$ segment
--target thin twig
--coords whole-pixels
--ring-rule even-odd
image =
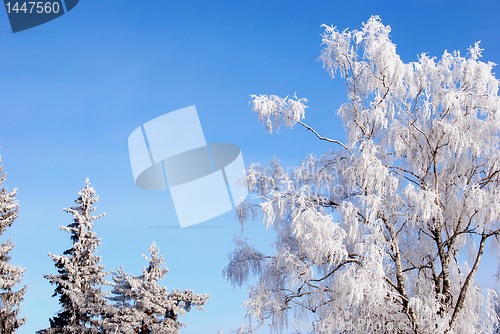
[[[340,145],[352,155],[352,152],[341,142],[340,141],[329,138],[322,136],[316,131],[313,128],[301,121],[296,122],[304,127],[308,130],[312,132],[316,135],[316,137],[322,140]]]

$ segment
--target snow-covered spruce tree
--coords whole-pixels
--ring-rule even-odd
[[[24,297],[26,290],[26,286],[14,292],[15,285],[21,282],[24,271],[21,267],[15,266],[9,263],[10,259],[9,252],[13,249],[14,245],[10,240],[8,240],[0,244],[0,333],[7,334],[15,333],[17,329],[25,322],[25,318],[19,318],[20,304]],[[3,184],[7,176],[3,171],[3,165],[0,157],[0,236],[9,228],[17,218],[19,208],[19,204],[16,200],[16,189],[8,192]]]
[[[332,77],[338,74],[345,80],[348,100],[337,110],[347,132],[347,143],[323,136],[303,121],[307,107],[305,99],[261,95],[252,97],[253,109],[265,123],[269,132],[280,125],[304,127],[320,140],[331,142],[338,150],[305,159],[301,165],[287,171],[275,161],[269,168],[254,164],[248,169],[248,184],[258,202],[241,207],[239,214],[245,221],[256,204],[260,207],[265,224],[277,232],[275,251],[267,256],[242,240],[231,255],[224,273],[233,284],[242,285],[252,273],[258,275],[258,283],[251,288],[247,306],[251,316],[278,329],[284,328],[291,316],[295,322],[310,319],[309,328],[313,333],[491,333],[498,322],[495,292],[481,290],[474,279],[486,248],[491,246],[495,256],[499,256],[500,212],[500,99],[498,95],[499,82],[492,73],[493,64],[481,61],[481,50],[477,44],[470,48],[467,55],[445,52],[439,60],[422,53],[416,62],[404,63],[397,54],[395,46],[389,37],[390,28],[383,25],[378,17],[373,17],[358,30],[342,31],[325,25],[321,62]]]
[[[178,321],[178,316],[184,314],[194,306],[202,310],[209,296],[205,294],[196,294],[191,290],[180,291],[176,290],[169,292],[166,287],[160,285],[159,281],[167,274],[168,270],[156,244],[152,243],[149,249],[150,257],[143,256],[149,263],[148,267],[143,269],[142,275],[136,276],[125,273],[121,267],[114,274],[112,296],[108,298],[116,303],[114,308],[107,321],[106,327],[111,331],[119,333],[164,334],[177,334],[180,328],[185,325]]]
[[[40,333],[102,333],[102,315],[107,312],[106,298],[101,288],[106,283],[104,278],[106,274],[100,257],[96,255],[96,249],[100,244],[100,240],[93,231],[94,221],[100,218],[105,214],[92,215],[95,210],[93,205],[99,200],[88,179],[86,179],[84,188],[79,191],[79,198],[74,201],[77,205],[63,211],[73,214],[74,219],[72,223],[67,226],[60,226],[61,229],[71,234],[72,247],[60,255],[48,253],[54,262],[58,273],[44,276],[55,286],[54,296],[58,296],[61,309],[50,321],[50,328],[40,331]]]

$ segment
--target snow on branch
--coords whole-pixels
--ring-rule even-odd
[[[289,99],[288,95],[284,98],[274,95],[251,95],[252,101],[251,103],[253,111],[257,113],[260,120],[264,122],[269,133],[273,133],[273,129],[279,130],[279,128],[282,124],[288,127],[293,127],[298,122],[305,118],[305,109],[307,109],[307,99],[294,97]]]

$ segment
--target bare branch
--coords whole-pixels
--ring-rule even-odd
[[[348,149],[346,145],[341,142],[337,140],[332,139],[322,136],[316,131],[313,128],[301,121],[296,122],[308,130],[312,132],[318,139],[333,143],[337,144],[341,146],[351,154],[353,153]]]

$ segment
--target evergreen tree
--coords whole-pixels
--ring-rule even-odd
[[[24,297],[26,290],[26,286],[17,291],[13,290],[14,286],[22,280],[24,269],[13,265],[9,263],[10,259],[9,252],[13,249],[14,245],[9,239],[7,241],[0,244],[0,333],[5,334],[15,333],[16,329],[23,325],[25,318],[18,318],[20,309],[19,306]],[[19,204],[16,200],[16,190],[7,191],[3,184],[6,178],[0,158],[0,235],[2,235],[8,227],[10,227],[17,218],[19,208]]]
[[[168,270],[156,244],[154,242],[149,249],[150,257],[144,257],[149,263],[148,267],[143,269],[143,275],[135,276],[124,273],[120,267],[114,274],[114,283],[113,296],[108,299],[115,301],[115,309],[108,323],[109,329],[121,333],[129,333],[133,332],[143,334],[155,333],[168,334],[177,334],[180,328],[185,325],[178,321],[178,316],[190,311],[192,306],[202,309],[209,296],[205,294],[194,294],[192,290],[179,291],[175,290],[168,292],[166,287],[160,285],[159,281],[167,274]]]
[[[60,226],[61,229],[71,234],[72,247],[61,255],[49,254],[55,264],[59,274],[45,275],[46,279],[56,286],[53,296],[59,296],[59,302],[62,308],[50,321],[50,327],[40,333],[102,333],[101,323],[103,314],[106,310],[106,299],[101,289],[105,281],[105,273],[100,257],[96,255],[96,248],[100,245],[100,241],[92,229],[95,221],[105,214],[91,215],[96,210],[93,206],[98,200],[94,190],[90,185],[90,181],[85,179],[86,186],[79,193],[79,198],[74,202],[78,205],[64,210],[64,211],[72,214],[74,218],[73,222],[67,226]]]

